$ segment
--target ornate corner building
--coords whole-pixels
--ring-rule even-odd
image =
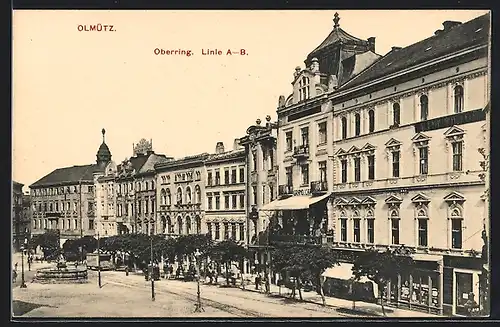
[[[482,239],[485,183],[482,174],[480,149],[485,147],[486,119],[484,109],[489,100],[488,51],[490,16],[484,15],[465,23],[446,21],[443,29],[426,39],[403,48],[395,47],[383,57],[375,53],[375,37],[361,40],[340,29],[339,17],[335,14],[333,30],[321,44],[307,56],[304,69],[297,67],[292,79],[293,91],[288,97],[280,96],[278,107],[278,131],[277,148],[279,179],[278,199],[260,208],[259,212],[269,212],[274,219],[270,243],[292,243],[329,244],[344,255],[344,265],[336,272],[347,271],[357,254],[367,248],[384,248],[403,245],[415,248],[416,272],[391,281],[385,301],[392,305],[448,315],[465,315],[465,302],[472,293],[479,299],[479,280],[482,273]],[[334,279],[348,279],[352,276],[338,276],[332,269]]]

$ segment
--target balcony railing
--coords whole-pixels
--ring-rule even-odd
[[[293,156],[294,158],[299,159],[304,159],[309,157],[309,146],[307,145],[302,145],[294,147]]]
[[[276,243],[281,243],[304,244],[312,244],[319,245],[325,243],[326,243],[326,237],[324,236],[318,236],[296,235],[270,235],[269,240],[271,244]]]
[[[312,194],[313,193],[320,193],[328,191],[328,186],[326,181],[312,181],[310,186]]]
[[[293,186],[291,185],[279,185],[278,190],[278,195],[281,196],[288,195],[292,195],[293,193]]]

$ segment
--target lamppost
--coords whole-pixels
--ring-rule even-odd
[[[28,241],[28,239],[25,239],[25,241],[27,252],[27,259],[28,267],[28,271],[31,271],[31,252],[30,247]]]
[[[101,274],[100,257],[100,241],[99,232],[97,232],[97,254],[98,272],[98,285],[100,289],[102,287],[101,280]],[[82,252],[83,254],[83,251]]]
[[[155,295],[154,282],[153,255],[153,233],[151,233],[151,239],[150,237],[151,242],[150,247],[151,248],[150,255],[151,256],[150,258],[151,264],[150,262],[151,269],[150,276],[149,276],[151,280],[151,293],[152,301],[155,301]]]
[[[25,282],[24,269],[24,253],[26,246],[27,248],[27,243],[25,243],[24,246],[21,247],[22,260],[21,261],[21,283],[20,288],[27,288],[27,286]]]
[[[195,305],[195,311],[193,312],[203,312],[205,311],[203,307],[202,307],[200,291],[200,258],[201,254],[199,251],[199,249],[197,249],[194,255],[196,260],[197,268],[197,302]]]

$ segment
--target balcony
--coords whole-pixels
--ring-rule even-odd
[[[272,244],[280,243],[285,244],[309,244],[320,245],[326,243],[326,237],[322,236],[318,236],[296,235],[270,235],[269,242]]]
[[[293,195],[293,186],[291,185],[279,185],[278,190],[278,195],[280,196]]]
[[[293,156],[294,159],[301,160],[308,159],[309,157],[309,146],[307,145],[302,145],[294,147]]]
[[[311,183],[310,190],[311,188],[311,193],[315,194],[324,193],[328,191],[328,186],[326,181],[312,181]]]

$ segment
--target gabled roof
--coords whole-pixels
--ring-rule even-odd
[[[240,149],[242,150],[236,150],[228,151],[223,153],[215,154],[211,154],[206,160],[207,163],[218,161],[235,159],[238,158],[246,158],[246,154],[245,149]]]
[[[463,24],[457,26],[421,41],[400,49],[388,53],[364,71],[343,85],[340,89],[345,89],[360,85],[365,83],[417,65],[470,47],[481,45],[487,45],[489,40],[490,14],[485,14]]]
[[[308,56],[308,58],[313,58],[314,54],[327,47],[334,44],[347,43],[356,43],[365,45],[368,42],[351,35],[343,30],[343,29],[339,27],[333,29],[320,45],[315,48]]]
[[[139,174],[144,173],[150,172],[154,172],[154,168],[155,164],[164,160],[170,160],[165,155],[152,153],[147,158],[147,159],[142,166],[138,171]]]
[[[92,164],[90,165],[86,165],[58,168],[34,183],[29,187],[32,188],[63,184],[72,184],[80,182],[89,182],[93,181],[93,173],[103,171],[103,168],[96,164]]]

